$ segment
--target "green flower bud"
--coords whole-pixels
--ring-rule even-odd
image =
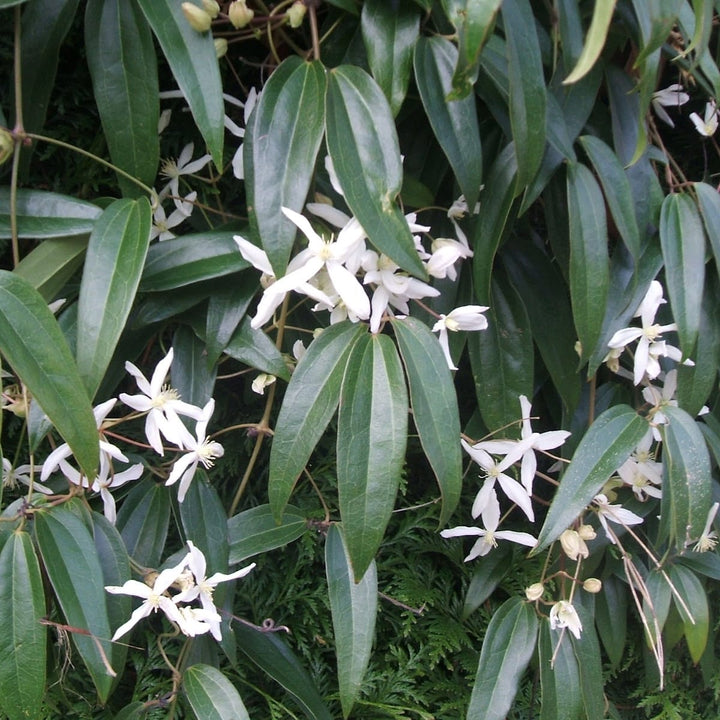
[[[302,0],[296,0],[286,13],[287,20],[291,28],[299,28],[303,21],[307,10],[306,6]]]
[[[215,19],[218,15],[220,11],[220,6],[216,0],[202,0],[202,5],[204,10],[209,14],[212,19]]]
[[[183,2],[181,7],[186,19],[191,27],[198,32],[205,32],[210,29],[212,18],[205,10],[190,2]]]
[[[14,147],[14,141],[10,132],[5,129],[0,129],[0,165],[7,161],[12,156]]]
[[[248,25],[254,17],[254,11],[248,8],[246,4],[246,0],[234,0],[230,5],[228,11],[228,16],[232,25],[237,29],[240,29]]]
[[[227,53],[228,47],[228,41],[224,38],[215,38],[214,41],[216,56],[218,59],[223,57]]]

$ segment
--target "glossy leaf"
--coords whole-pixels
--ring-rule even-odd
[[[708,184],[700,182],[693,185],[697,196],[698,205],[705,229],[715,260],[716,267],[720,268],[720,195],[715,188]]]
[[[628,457],[648,430],[647,422],[627,405],[615,405],[604,412],[594,421],[580,442],[569,465],[562,476],[545,521],[538,537],[538,544],[530,553],[536,554],[544,549],[560,535],[580,514],[600,490],[609,477]]]
[[[352,566],[341,528],[334,524],[329,527],[325,549],[325,562],[336,649],[339,689],[343,716],[347,718],[359,695],[370,658],[374,635],[378,593],[377,584],[377,571],[373,560],[359,582],[355,582]]]
[[[595,615],[600,639],[604,648],[613,667],[617,667],[622,658],[627,636],[627,615],[628,597],[626,593],[626,586],[613,574],[602,579],[602,592],[597,594],[595,605]]]
[[[78,302],[78,335],[81,339],[76,352],[78,368],[89,395],[94,397],[104,375],[131,310],[148,250],[151,224],[151,211],[149,202],[143,198],[137,200],[124,199],[113,202],[98,219],[89,241]]]
[[[112,677],[108,672],[106,664],[111,654],[111,644],[109,640],[112,634],[109,621],[103,579],[103,572],[91,533],[86,524],[66,504],[34,515],[35,535],[49,579],[68,625],[88,631],[90,635],[72,632],[72,638],[95,684],[101,703],[107,699],[112,685]]]
[[[0,271],[0,350],[71,449],[86,476],[94,478],[98,460],[98,433],[90,401],[62,332],[44,300],[26,281],[6,271]]]
[[[482,150],[474,95],[450,101],[446,99],[452,88],[452,75],[458,59],[458,51],[451,42],[439,37],[422,37],[416,44],[414,57],[416,81],[425,110],[436,137],[453,169],[456,178],[470,208],[476,204],[482,181]]]
[[[486,556],[473,575],[467,590],[463,606],[462,617],[466,619],[490,597],[510,569],[512,562],[512,547],[508,544],[502,544]]]
[[[235,628],[239,649],[253,662],[291,694],[309,720],[332,720],[330,713],[323,701],[313,681],[294,654],[275,632],[265,632],[241,623],[236,623]]]
[[[583,360],[588,358],[597,344],[604,316],[609,282],[609,264],[607,246],[607,230],[604,199],[597,182],[591,172],[582,164],[570,163],[567,169],[567,195],[569,218],[570,256],[570,289],[574,321],[581,347]]]
[[[225,347],[224,352],[229,356],[263,372],[271,374],[286,380],[290,380],[290,373],[287,365],[280,352],[275,345],[263,331],[251,327],[250,318],[245,317]]]
[[[395,201],[402,187],[403,174],[397,135],[390,108],[380,88],[368,74],[356,66],[342,65],[329,72],[326,105],[326,140],[330,156],[347,204],[364,229],[371,243],[404,269],[424,278],[426,273],[415,249],[414,242],[406,221]]]
[[[533,606],[516,597],[511,597],[493,615],[488,626],[483,643],[478,667],[467,716],[468,720],[505,720],[519,686],[520,680],[534,652],[538,631],[538,620]]]
[[[699,663],[707,645],[709,630],[709,616],[708,599],[706,590],[694,572],[682,565],[674,564],[668,567],[668,574],[690,613],[690,616],[677,598],[673,597],[674,604],[683,621],[685,635],[691,657],[694,663]]]
[[[303,535],[308,530],[308,521],[299,509],[286,505],[280,524],[276,523],[271,507],[267,505],[260,505],[242,512],[230,518],[227,522],[229,546],[229,564],[236,564],[255,556],[289,544]]]
[[[230,231],[214,231],[206,233],[185,235],[156,244],[149,248],[139,290],[144,291],[163,291],[183,287],[193,283],[220,277],[248,268],[249,264],[241,256]]]
[[[363,328],[348,322],[332,325],[312,342],[296,367],[285,394],[275,428],[270,458],[268,496],[275,518],[279,521],[298,477],[306,465],[314,448],[334,415],[340,398],[340,389],[348,355]]]
[[[565,641],[569,640],[576,658],[579,675],[579,682],[584,713],[586,718],[601,718],[605,713],[605,697],[603,691],[602,659],[592,614],[582,605],[578,603],[576,610],[583,628],[579,639],[566,632],[567,637]]]
[[[542,697],[540,720],[573,720],[584,717],[578,664],[570,640],[569,633],[551,629],[549,621],[543,620],[540,624],[540,629],[538,642],[540,678]]]
[[[18,238],[38,239],[86,235],[92,231],[96,220],[103,211],[95,205],[64,195],[38,190],[19,189],[17,193],[16,208]],[[9,188],[2,187],[0,191],[0,238],[10,238],[10,195]]]
[[[545,151],[546,135],[546,90],[539,45],[533,13],[529,0],[503,0],[502,15],[506,35],[509,81],[509,110],[518,170],[516,192],[520,192],[529,185],[539,168]]]
[[[409,85],[413,48],[419,34],[419,13],[405,0],[398,6],[392,7],[384,0],[369,0],[363,4],[361,15],[361,29],[371,71],[374,78],[385,94],[391,109],[392,115],[396,116],[403,102]]]
[[[453,513],[459,500],[462,486],[462,467],[459,412],[452,377],[437,339],[423,323],[411,317],[400,320],[393,320],[392,325],[406,373],[414,422],[423,450],[435,475],[442,497],[442,505],[439,524],[444,525]]]
[[[357,582],[365,575],[380,545],[393,509],[402,471],[407,440],[408,398],[401,362],[394,344],[388,335],[365,335],[359,338],[349,354],[341,389],[337,436],[337,475],[340,513],[343,524],[345,541]]]
[[[152,29],[170,66],[174,77],[187,102],[217,168],[223,168],[224,110],[221,81],[216,53],[211,32],[199,33],[192,29],[182,11],[181,4],[172,0],[136,0]]]
[[[179,504],[180,516],[186,539],[191,540],[198,549],[204,554],[207,561],[207,575],[209,576],[216,572],[225,572],[228,564],[229,545],[226,514],[221,500],[217,492],[206,480],[204,472],[198,474],[190,485],[183,503]]]
[[[213,395],[214,388],[217,371],[216,367],[208,368],[205,358],[205,346],[189,326],[179,326],[173,337],[174,358],[171,370],[171,387],[175,388],[184,401],[199,407],[204,407]]]
[[[695,420],[682,409],[668,405],[662,408],[668,422],[661,427],[663,438],[663,490],[658,534],[661,541],[670,541],[680,552],[684,547],[687,539],[698,538],[702,532],[711,502],[711,486],[710,461],[703,436]]]
[[[705,269],[705,241],[702,222],[697,206],[689,194],[681,193],[674,193],[667,196],[663,202],[660,221],[660,239],[666,270],[666,283],[674,320],[677,325],[680,345],[685,357],[691,356],[696,344],[700,321]]]
[[[282,205],[298,212],[302,210],[307,196],[324,130],[326,73],[320,62],[304,62],[293,55],[280,65],[265,85],[248,127],[244,150],[248,204],[251,220],[276,275],[283,276],[298,229],[281,211]]]
[[[23,718],[40,718],[46,682],[47,628],[39,622],[46,614],[43,586],[39,563],[29,534],[20,530],[11,534],[0,552],[0,606],[4,609],[0,616],[0,708],[8,720],[19,720]]]
[[[193,712],[198,720],[249,720],[250,717],[237,690],[224,674],[214,667],[203,664],[194,664],[184,672],[182,685]]]
[[[251,282],[249,277],[243,277],[244,283],[236,283],[217,290],[209,296],[205,335],[208,367],[214,365],[231,339],[241,321],[245,315],[248,307],[257,289],[255,281]]]
[[[585,76],[591,69],[597,60],[604,46],[614,11],[616,0],[607,0],[596,3],[594,7],[592,20],[585,41],[582,52],[573,70],[564,81],[564,85],[576,82]]]

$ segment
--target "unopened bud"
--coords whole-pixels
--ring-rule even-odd
[[[5,129],[0,129],[0,165],[2,164],[12,156],[14,145],[13,137],[9,131]]]
[[[209,30],[211,26],[212,18],[205,10],[190,2],[183,2],[181,7],[186,19],[191,27],[198,32],[205,32]]]
[[[583,524],[577,529],[578,534],[583,541],[592,540],[596,538],[596,531],[592,526],[587,524]]]
[[[577,560],[578,557],[587,558],[590,553],[584,541],[580,536],[577,531],[569,529],[560,534],[560,542],[564,552],[572,560]]]
[[[246,0],[234,0],[230,5],[228,11],[228,16],[233,27],[237,29],[240,29],[248,25],[252,20],[254,16],[254,11],[248,8],[246,4]]]
[[[228,47],[228,41],[224,38],[215,38],[214,41],[216,56],[219,59],[223,57],[227,53]]]
[[[525,594],[528,601],[533,602],[538,600],[542,597],[544,590],[543,584],[538,582],[531,585],[525,589]]]
[[[209,14],[212,19],[215,19],[218,15],[220,11],[220,6],[216,0],[202,0],[202,5],[204,10]]]
[[[600,579],[594,578],[587,578],[583,583],[583,589],[588,592],[593,594],[598,593],[602,590],[602,583]]]
[[[296,0],[291,7],[287,10],[286,15],[289,24],[291,28],[298,28],[302,23],[308,8],[302,0]]]

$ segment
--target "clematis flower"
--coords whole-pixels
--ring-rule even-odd
[[[115,641],[124,635],[142,619],[159,609],[172,621],[179,624],[183,621],[179,608],[166,593],[169,588],[181,575],[185,568],[185,558],[179,565],[162,571],[157,576],[152,587],[136,580],[128,580],[121,586],[105,586],[105,590],[113,594],[123,594],[141,598],[143,602],[132,614],[129,620],[118,628],[112,637],[112,641]]]
[[[576,639],[580,639],[582,629],[582,625],[576,610],[570,602],[562,600],[552,606],[549,617],[551,629],[560,629],[567,628],[573,634]]]
[[[456,240],[448,238],[436,238],[431,245],[432,253],[427,261],[426,268],[430,276],[440,279],[447,277],[454,282],[457,278],[457,273],[455,265],[458,260],[473,257],[473,252],[469,247],[465,235],[456,223],[456,230],[460,240]]]
[[[693,112],[689,116],[699,134],[706,137],[710,137],[715,134],[718,127],[718,117],[716,104],[714,100],[707,102],[705,108],[704,117],[701,119],[698,114]]]
[[[2,488],[14,489],[19,482],[29,487],[34,491],[49,495],[54,493],[51,489],[36,481],[32,480],[30,474],[31,466],[27,464],[20,465],[13,469],[10,459],[2,458],[2,480],[1,484]]]
[[[598,494],[593,501],[596,507],[599,520],[609,540],[615,545],[615,539],[614,534],[609,528],[608,521],[625,527],[643,523],[643,518],[619,505],[612,505],[604,494]]]
[[[254,87],[250,89],[244,104],[244,123],[246,127],[250,117],[260,97],[260,94]],[[238,147],[233,157],[232,164],[233,175],[238,179],[244,179],[243,146],[242,142]],[[226,121],[225,126],[235,135],[239,137],[244,137],[245,130],[232,123],[232,127],[229,120],[226,115]]]
[[[161,434],[170,442],[183,449],[182,439],[187,432],[178,415],[183,415],[199,421],[202,412],[201,408],[181,401],[177,391],[164,384],[174,356],[172,347],[165,356],[157,365],[149,382],[145,376],[133,363],[125,362],[125,368],[136,380],[137,385],[143,394],[131,395],[122,392],[118,398],[125,404],[139,412],[147,413],[145,425],[145,432],[148,442],[159,455],[164,455]]]
[[[214,410],[214,399],[210,399],[203,409],[196,425],[196,437],[192,436],[184,426],[177,428],[181,437],[181,447],[190,450],[176,461],[165,485],[170,486],[179,481],[178,502],[182,503],[199,464],[201,464],[207,469],[212,467],[216,458],[224,456],[224,448],[220,443],[208,440],[206,436],[207,425]]]
[[[654,460],[654,456],[651,450],[653,439],[652,429],[649,429],[629,458],[618,468],[617,472],[625,485],[630,486],[638,499],[644,501],[649,496],[660,498],[662,493],[659,487],[662,482],[662,475],[663,471],[662,464]]]
[[[715,502],[709,510],[705,526],[701,535],[698,539],[693,549],[696,552],[706,552],[714,549],[717,544],[717,533],[712,528],[714,520],[720,506],[720,503]]]
[[[161,163],[160,175],[168,179],[168,183],[163,187],[158,196],[161,201],[171,195],[177,207],[180,210],[184,201],[180,195],[179,184],[180,177],[192,175],[205,167],[211,161],[211,155],[207,154],[193,161],[192,157],[194,150],[194,143],[191,142],[184,146],[177,160],[173,159],[164,159]]]
[[[175,234],[170,230],[179,225],[191,216],[195,201],[197,197],[197,192],[193,191],[187,195],[178,207],[168,217],[162,205],[159,203],[153,215],[153,223],[150,235],[150,240],[157,238],[161,242],[175,237]]]
[[[432,332],[439,332],[439,340],[449,366],[451,370],[457,370],[450,353],[448,335],[448,331],[456,332],[461,330],[470,331],[485,330],[489,324],[483,313],[489,308],[485,306],[469,305],[456,308],[447,315],[441,314],[439,319],[432,328]]]
[[[684,90],[682,85],[676,83],[653,93],[651,102],[654,111],[661,120],[671,127],[675,127],[674,123],[664,108],[667,107],[679,107],[689,101],[690,97]]]

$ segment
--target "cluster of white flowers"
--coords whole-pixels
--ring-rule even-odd
[[[203,408],[181,401],[176,390],[168,387],[164,384],[173,359],[172,347],[167,354],[158,364],[150,380],[132,363],[126,361],[126,369],[135,379],[141,394],[132,395],[122,394],[118,397],[123,403],[138,412],[146,414],[145,432],[148,443],[160,456],[164,455],[163,438],[184,453],[174,464],[165,484],[171,485],[179,481],[178,501],[182,503],[199,464],[210,469],[215,459],[223,455],[224,450],[221,444],[207,438],[207,426],[214,410],[213,398]],[[62,444],[52,451],[42,466],[40,481],[45,482],[57,469],[72,483],[99,493],[103,501],[105,516],[114,524],[116,517],[115,502],[110,490],[137,479],[143,474],[143,465],[139,462],[120,472],[114,472],[114,461],[128,463],[128,459],[119,448],[108,441],[105,434],[108,425],[113,423],[106,418],[118,400],[113,398],[93,408],[99,435],[100,467],[96,478],[91,482],[67,461],[72,454],[68,444]],[[182,420],[181,415],[195,420],[195,434],[190,433]],[[14,479],[27,482],[21,473],[22,468],[17,468],[13,475]],[[41,492],[48,490],[36,483],[34,487]]]
[[[684,89],[682,85],[676,83],[655,92],[652,97],[652,106],[656,115],[669,126],[674,128],[675,124],[666,111],[665,107],[679,107],[690,101],[690,96]],[[715,99],[710,99],[706,104],[702,118],[695,112],[690,113],[689,118],[698,133],[704,137],[712,137],[718,129],[718,109]]]
[[[209,632],[218,642],[222,639],[220,628],[221,619],[213,600],[213,592],[217,584],[246,576],[255,566],[255,562],[231,574],[216,573],[206,578],[206,559],[201,550],[188,540],[189,551],[180,563],[174,567],[163,570],[154,577],[152,584],[129,579],[121,586],[106,586],[105,590],[113,594],[122,594],[142,598],[143,602],[132,614],[129,620],[118,628],[112,637],[112,641],[119,639],[141,620],[160,609],[169,620],[176,624],[182,633],[191,637]],[[173,597],[169,593],[172,586],[179,590]],[[189,604],[199,600],[199,607]]]

